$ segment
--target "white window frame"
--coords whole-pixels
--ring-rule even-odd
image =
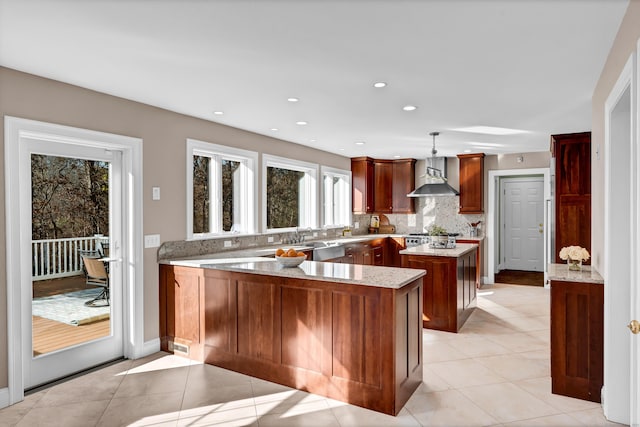
[[[256,168],[258,163],[258,153],[251,151],[187,138],[187,192],[187,240],[193,240],[211,238],[226,235],[242,235],[255,234],[257,229],[256,218],[256,189],[258,188]],[[242,206],[234,206],[234,220],[239,217],[240,230],[222,231],[222,185],[210,185],[210,224],[208,233],[193,233],[193,160],[194,156],[210,157],[210,176],[211,182],[221,182],[221,165],[222,159],[241,162],[239,182],[235,184],[234,193],[242,202]]]
[[[262,213],[262,227],[264,233],[292,232],[299,228],[318,228],[318,175],[319,165],[312,163],[281,157],[266,154],[262,154],[262,198],[263,202]],[[273,167],[298,171],[306,173],[303,182],[303,189],[300,200],[300,206],[299,227],[294,227],[269,229],[267,225],[267,167]]]
[[[321,166],[321,203],[322,221],[321,223],[323,228],[340,228],[352,224],[352,199],[351,195],[352,187],[351,183],[352,177],[351,171],[338,169],[326,166]],[[325,187],[325,176],[332,177],[340,177],[345,181],[343,193],[340,196],[343,206],[340,207],[346,210],[341,215],[345,218],[345,223],[336,223],[334,212],[332,207],[332,223],[329,223],[327,216],[328,202],[333,202],[334,198],[334,186]]]

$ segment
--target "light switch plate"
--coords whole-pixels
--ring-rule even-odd
[[[160,187],[153,187],[152,190],[152,200],[160,200]]]
[[[273,236],[269,236],[267,239],[268,244],[269,243],[273,243],[274,242],[274,238]]]
[[[160,235],[158,234],[154,234],[152,235],[145,235],[144,238],[144,247],[147,248],[155,248],[160,246]]]

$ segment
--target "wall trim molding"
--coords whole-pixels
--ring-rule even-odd
[[[8,387],[0,389],[0,409],[5,408],[9,406],[9,388]]]
[[[138,355],[137,359],[138,358],[145,357],[158,352],[160,351],[160,348],[161,342],[159,337],[145,342],[143,346],[142,353]]]

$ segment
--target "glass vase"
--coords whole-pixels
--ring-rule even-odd
[[[571,271],[581,271],[582,269],[582,260],[580,259],[576,260],[569,258],[567,260],[568,270]]]

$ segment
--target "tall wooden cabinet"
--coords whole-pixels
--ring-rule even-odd
[[[485,211],[483,210],[484,164],[484,153],[477,153],[475,154],[466,154],[456,155],[459,159],[459,200],[460,205],[459,214],[481,214]]]
[[[551,135],[551,153],[555,160],[555,183],[554,187],[555,213],[555,263],[564,263],[559,257],[560,248],[573,245],[584,247],[590,252],[591,236],[591,132],[556,135]]]
[[[406,196],[415,189],[415,159],[379,160],[366,157],[351,158],[352,182],[352,202],[353,212],[357,214],[376,213],[415,213],[414,199]]]

